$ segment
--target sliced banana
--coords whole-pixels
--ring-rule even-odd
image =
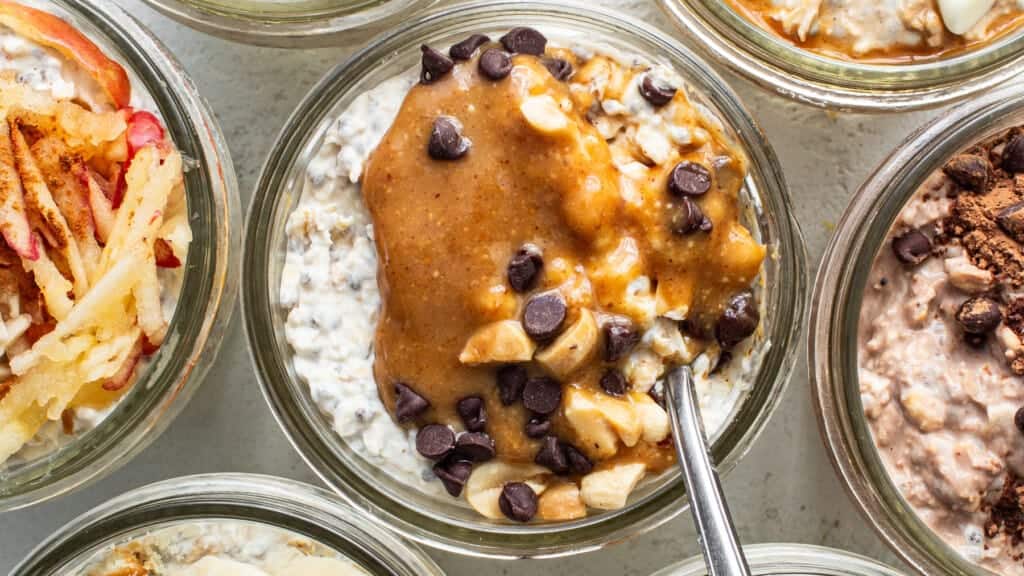
[[[586,517],[587,513],[586,505],[584,504],[578,487],[571,483],[562,483],[548,488],[539,499],[538,506],[538,518],[547,521],[566,521]]]
[[[463,364],[472,365],[527,362],[532,359],[536,346],[526,333],[520,322],[513,320],[503,320],[486,325],[476,331],[469,339],[460,354],[459,359]]]
[[[576,433],[579,448],[595,459],[605,459],[615,455],[618,450],[618,435],[605,418],[603,413],[593,399],[596,395],[570,386],[566,391],[564,401],[564,413],[567,420]]]
[[[954,34],[963,35],[970,31],[989,12],[996,0],[938,0],[939,10],[946,28]]]
[[[582,479],[581,486],[581,495],[583,501],[588,507],[605,510],[615,510],[623,508],[626,504],[629,496],[646,474],[646,466],[642,463],[630,463],[628,464],[618,464],[610,468],[593,472]]]
[[[647,394],[634,392],[631,397],[642,424],[643,432],[642,437],[645,442],[652,443],[659,443],[668,438],[671,432],[669,416],[666,411]]]
[[[582,309],[576,322],[570,327],[550,345],[535,356],[537,362],[557,378],[564,379],[577,370],[591,359],[596,348],[599,336],[599,330],[596,319],[591,311],[587,309]]]
[[[540,466],[529,464],[510,464],[498,461],[492,461],[477,467],[467,481],[464,491],[467,502],[480,514],[491,519],[500,519],[504,518],[498,502],[504,485],[510,482],[522,482],[528,485],[539,495],[543,494],[547,484],[546,478],[550,473],[547,469]]]

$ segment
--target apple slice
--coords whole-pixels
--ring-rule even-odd
[[[127,74],[122,66],[109,58],[90,40],[71,25],[55,15],[20,4],[11,0],[0,0],[0,23],[10,28],[18,34],[32,41],[55,50],[76,63],[95,80],[106,93],[115,108],[123,108],[130,105],[131,97],[131,85]]]
[[[161,346],[166,335],[168,326],[164,318],[160,296],[161,289],[157,272],[157,265],[155,261],[149,260],[144,264],[145,271],[140,278],[139,282],[134,286],[133,291],[137,313],[138,323],[151,347],[157,347]]]
[[[37,224],[38,228],[65,259],[71,273],[75,298],[83,298],[90,285],[83,260],[68,223],[55,202],[41,171],[24,136],[16,123],[9,123],[15,163],[23,185],[26,205],[30,215],[30,220]]]
[[[143,356],[143,343],[144,337],[140,336],[136,341],[120,368],[113,376],[106,380],[102,386],[103,389],[109,391],[118,391],[123,389],[129,384],[135,373],[138,365]]]
[[[127,137],[129,161],[143,148],[149,145],[162,143],[166,134],[159,118],[147,111],[134,111],[128,119]]]
[[[39,259],[39,245],[28,220],[23,187],[15,165],[11,139],[9,130],[2,130],[0,137],[0,232],[11,249],[24,259],[33,261]]]

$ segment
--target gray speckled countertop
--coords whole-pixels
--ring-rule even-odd
[[[237,311],[220,356],[202,388],[167,433],[120,471],[87,489],[31,509],[0,516],[0,574],[8,571],[38,542],[73,517],[113,496],[147,483],[185,474],[226,471],[267,473],[315,481],[278,428],[262,398],[245,347],[240,315]],[[894,557],[872,532],[841,488],[826,455],[810,403],[805,357],[803,353],[782,405],[748,456],[725,482],[742,539],[747,543],[788,541],[828,545],[895,563]],[[149,26],[184,64],[215,111],[227,137],[239,177],[243,206],[247,205],[264,158],[289,113],[320,76],[350,53],[351,48],[290,51],[249,47],[206,36],[167,19],[134,0],[119,0],[132,14]],[[784,166],[815,270],[835,221],[860,183],[892,148],[937,112],[877,117],[832,114],[781,100],[743,80],[727,77],[768,134]],[[574,558],[547,561],[491,563],[482,570],[491,574],[524,575],[530,574],[610,576],[645,575],[699,551],[689,517],[684,515],[655,532],[602,551]],[[655,27],[666,24],[654,1],[593,0],[647,19]],[[483,561],[435,553],[435,558],[450,575],[480,574]]]

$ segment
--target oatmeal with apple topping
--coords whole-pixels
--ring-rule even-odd
[[[424,45],[419,78],[398,77],[357,99],[329,131],[323,150],[310,164],[304,197],[288,222],[289,248],[283,273],[281,301],[289,310],[286,336],[295,350],[295,367],[341,435],[377,464],[404,471],[409,483],[441,487],[490,519],[562,521],[625,506],[637,484],[674,464],[668,419],[655,384],[672,365],[695,364],[710,430],[719,430],[742,394],[753,360],[752,343],[760,325],[760,304],[754,294],[766,251],[750,234],[739,198],[747,162],[709,111],[688,99],[683,82],[671,69],[591,48],[555,47],[537,30],[516,27],[496,41],[476,34],[442,52]]]
[[[145,535],[96,554],[83,571],[82,576],[365,576],[367,572],[348,559],[327,548],[308,539],[281,529],[247,522],[210,520],[161,528]]]
[[[140,365],[160,347],[168,330],[167,319],[175,304],[184,261],[191,238],[185,200],[181,157],[167,137],[157,116],[134,108],[130,82],[124,69],[65,21],[48,13],[7,1],[0,3],[1,49],[7,57],[0,65],[0,232],[0,451],[0,465],[9,460],[30,459],[53,449],[60,439],[92,429],[130,388]]]
[[[882,2],[867,0],[727,0],[730,5],[753,23],[790,41],[802,48],[834,58],[898,63],[945,56],[977,48],[1011,32],[1024,23],[1024,3],[1020,0],[889,0]]]
[[[860,316],[859,342],[861,398],[874,438],[891,478],[923,521],[966,558],[1000,574],[1024,574],[1024,387],[1024,214],[1024,131],[1017,127],[980,143],[949,161],[941,171],[933,175],[904,207],[872,269]]]

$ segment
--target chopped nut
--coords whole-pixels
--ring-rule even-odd
[[[461,352],[459,358],[461,363],[471,365],[477,365],[499,363],[507,364],[530,361],[533,356],[536,346],[526,333],[519,321],[512,320],[505,320],[489,324],[476,331],[470,338]]]
[[[586,505],[593,508],[605,510],[615,510],[623,508],[626,504],[629,496],[646,474],[646,466],[642,463],[617,464],[610,468],[594,472],[584,477],[581,483],[581,496]]]

